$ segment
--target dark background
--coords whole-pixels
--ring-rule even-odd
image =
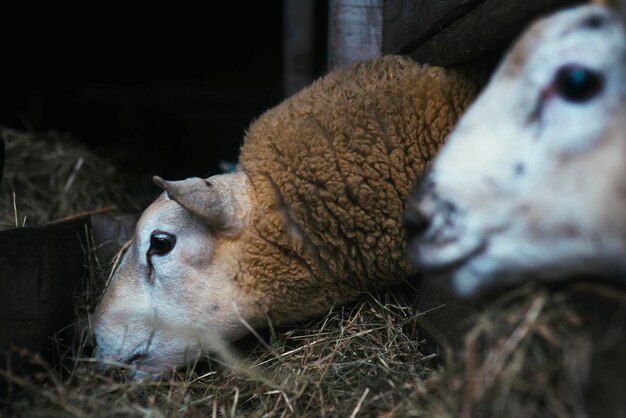
[[[183,7],[132,9],[101,4],[102,9],[1,10],[0,33],[0,124],[13,128],[39,131],[51,129],[68,133],[93,148],[98,154],[113,161],[127,174],[148,183],[153,174],[174,178],[219,173],[219,161],[235,161],[247,126],[265,110],[282,100],[283,4],[279,1],[262,2],[209,2],[195,9]],[[323,7],[316,17],[316,76],[325,72],[326,18]]]

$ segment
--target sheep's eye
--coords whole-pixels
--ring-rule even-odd
[[[173,248],[175,244],[175,237],[169,234],[161,232],[156,232],[151,235],[150,242],[150,246],[149,253],[159,255],[164,255],[170,252]]]
[[[567,101],[579,103],[585,102],[591,100],[601,92],[603,87],[603,77],[595,71],[589,69],[581,66],[573,65],[569,65],[561,68],[558,72],[555,79],[555,87],[558,94]]]

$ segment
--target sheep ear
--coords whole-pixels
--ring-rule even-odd
[[[168,196],[190,212],[198,217],[211,227],[222,232],[236,232],[244,226],[249,208],[247,197],[246,180],[245,174],[239,172],[215,176],[205,179],[196,177],[178,181],[167,181],[158,176],[153,177],[153,182],[167,192]]]

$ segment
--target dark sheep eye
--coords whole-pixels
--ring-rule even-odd
[[[161,232],[155,232],[151,235],[150,242],[150,246],[149,253],[159,255],[164,255],[168,253],[173,249],[175,242],[175,237],[169,234]]]
[[[563,98],[568,101],[578,103],[589,101],[599,94],[602,90],[604,82],[603,77],[597,72],[581,66],[573,65],[561,67],[556,76],[555,83],[556,92]]]

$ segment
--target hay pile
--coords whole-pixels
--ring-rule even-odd
[[[53,132],[38,133],[17,131],[0,126],[0,138],[4,141],[5,151],[5,162],[0,190],[0,230],[20,226],[43,224],[82,212],[101,208],[112,207],[124,211],[138,211],[140,207],[125,187],[124,181],[113,165],[72,140],[70,136]]]
[[[462,347],[457,350],[455,360],[449,364],[427,393],[421,394],[422,402],[417,402],[429,412],[424,416],[451,417],[586,417],[583,395],[584,383],[589,366],[591,342],[587,338],[584,323],[572,298],[572,290],[551,291],[538,285],[533,285],[510,291],[468,319],[465,324]]]
[[[252,336],[234,347],[239,363],[226,365],[220,358],[206,358],[192,368],[163,381],[138,383],[124,380],[124,369],[108,375],[95,373],[86,354],[83,337],[67,343],[57,338],[54,342],[58,356],[51,365],[32,353],[20,352],[35,366],[26,376],[5,371],[0,373],[10,384],[9,393],[2,401],[5,416],[150,417],[264,416],[283,417],[584,417],[582,380],[589,371],[590,341],[581,337],[582,322],[566,291],[553,293],[541,288],[527,288],[507,295],[492,306],[468,319],[463,350],[458,351],[455,361],[442,366],[436,354],[424,354],[419,331],[420,315],[410,307],[410,300],[394,296],[394,292],[368,296],[353,307],[338,308],[317,321],[279,329],[257,338]]]
[[[248,416],[339,417],[386,415],[391,416],[398,406],[425,387],[424,378],[434,372],[430,365],[434,358],[421,354],[416,334],[416,318],[405,304],[388,295],[379,297],[369,296],[361,303],[351,308],[340,308],[318,321],[280,330],[269,336],[267,343],[258,343],[252,338],[238,344],[240,363],[234,367],[225,366],[221,360],[212,358],[206,363],[159,382],[138,383],[125,381],[120,373],[106,376],[94,373],[81,350],[80,341],[65,347],[61,341],[56,341],[61,352],[61,363],[51,366],[36,356],[30,358],[36,369],[27,376],[4,375],[11,383],[12,398],[5,401],[5,414],[12,415],[110,417],[143,416],[166,417]]]
[[[202,359],[193,367],[159,382],[126,382],[123,369],[109,374],[96,373],[90,361],[85,334],[59,334],[52,340],[52,355],[45,357],[15,347],[8,353],[27,360],[31,367],[22,370],[0,369],[0,416],[75,417],[194,417],[221,416],[286,417],[492,417],[572,417],[584,416],[585,387],[597,337],[583,319],[587,313],[580,309],[580,291],[573,289],[552,290],[538,286],[515,289],[464,320],[459,328],[463,334],[460,347],[441,347],[440,352],[453,352],[450,357],[426,351],[428,336],[420,330],[424,314],[415,307],[415,292],[409,286],[375,295],[364,295],[363,301],[348,307],[338,307],[321,319],[252,336],[234,345],[231,364],[215,356]],[[28,213],[27,223],[41,222],[108,205],[125,206],[124,187],[111,165],[70,144],[65,137],[51,133],[41,144],[33,135],[0,129],[7,148],[7,168],[3,190],[3,224],[15,224],[10,191],[16,190],[19,224]],[[84,291],[75,299],[79,321],[92,309],[110,270],[100,264],[93,246],[86,253],[89,274],[85,275]],[[625,328],[622,322],[617,328],[622,343]]]

